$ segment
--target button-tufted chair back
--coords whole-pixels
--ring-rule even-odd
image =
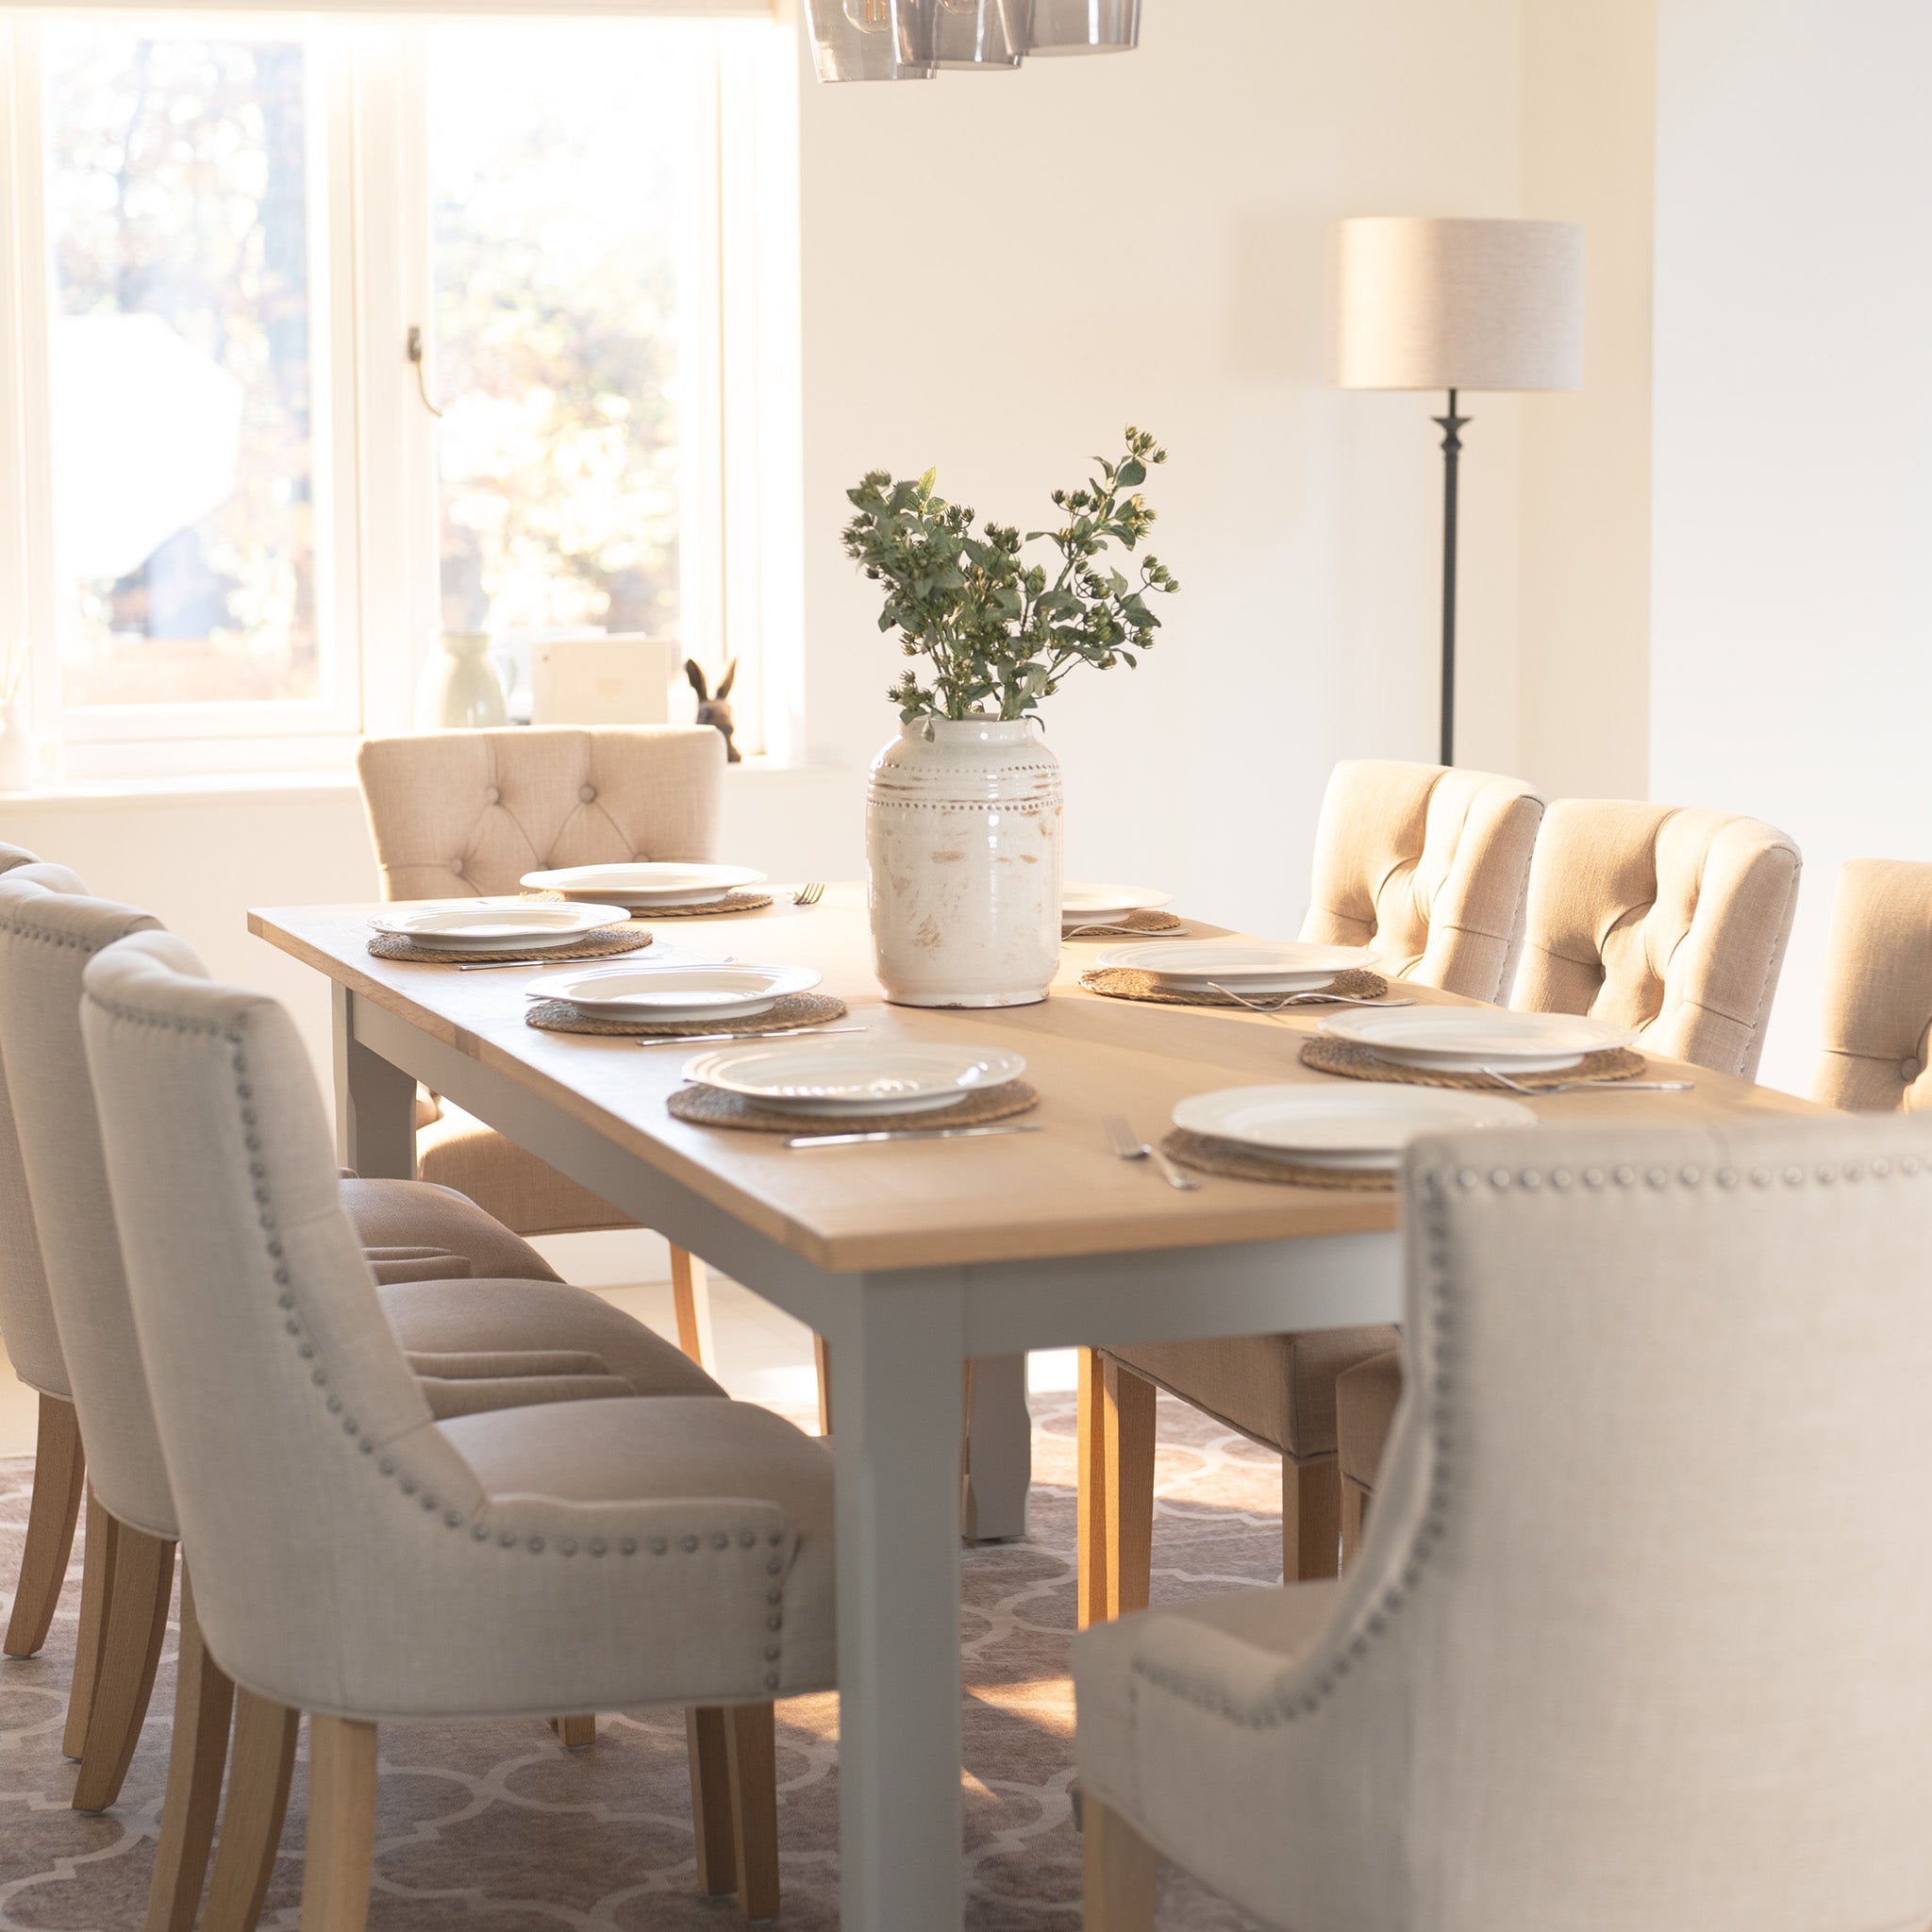
[[[1632,801],[1558,800],[1546,813],[1531,873],[1524,955],[1509,1004],[1516,1009],[1587,1014],[1639,1028],[1645,1051],[1735,1074],[1755,1076],[1795,908],[1801,868],[1800,851],[1785,834],[1748,817]]]
[[[1823,1051],[1814,1084],[1813,1096],[1824,1104],[1859,1111],[1918,1110],[1932,1105],[1932,863],[1858,858],[1842,867],[1834,908],[1826,967]]]
[[[639,860],[708,860],[716,852],[725,757],[721,734],[707,725],[457,731],[367,741],[358,758],[358,775],[387,899],[441,898],[515,893],[523,874],[533,870]]]
[[[1544,801],[1531,787],[1515,779],[1457,768],[1365,759],[1338,763],[1326,790],[1317,835],[1311,906],[1301,929],[1304,941],[1373,946],[1394,973],[1460,994],[1494,1003],[1504,998],[1522,938],[1525,888]]]

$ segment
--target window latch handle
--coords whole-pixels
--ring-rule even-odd
[[[408,331],[406,349],[408,359],[415,368],[421,398],[425,407],[432,416],[441,419],[445,413],[432,402],[427,391],[425,367],[425,354],[422,328],[412,325]]]

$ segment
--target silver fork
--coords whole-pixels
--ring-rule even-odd
[[[1164,1152],[1137,1136],[1125,1117],[1117,1114],[1106,1117],[1104,1125],[1113,1156],[1124,1160],[1151,1159],[1171,1187],[1182,1191],[1195,1191],[1201,1186],[1199,1180],[1175,1165]]]
[[[1216,982],[1208,981],[1209,987],[1246,1009],[1265,1015],[1277,1015],[1287,1008],[1298,1007],[1340,1005],[1391,1008],[1413,1006],[1416,1002],[1410,999],[1365,998],[1332,994],[1317,991],[1290,994],[1270,1005],[1263,1005],[1249,999]]]
[[[1517,1080],[1492,1067],[1486,1067],[1479,1070],[1510,1091],[1531,1097],[1582,1091],[1657,1092],[1691,1091],[1695,1084],[1690,1080],[1647,1082],[1596,1078],[1580,1079],[1538,1086]]]
[[[792,904],[799,906],[811,906],[817,904],[823,897],[825,888],[824,882],[808,882],[800,886],[792,895]]]

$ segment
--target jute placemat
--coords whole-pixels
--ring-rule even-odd
[[[1403,1066],[1378,1058],[1367,1046],[1318,1034],[1305,1041],[1299,1054],[1302,1063],[1317,1071],[1362,1080],[1507,1093],[1523,1088],[1540,1089],[1577,1080],[1613,1082],[1628,1079],[1643,1071],[1646,1063],[1643,1055],[1626,1047],[1591,1053],[1567,1068],[1512,1075],[1513,1087],[1484,1073],[1458,1073]]]
[[[1188,929],[1185,921],[1171,913],[1156,909],[1142,909],[1124,914],[1120,919],[1090,921],[1063,926],[1061,938],[1100,939],[1118,937],[1130,933],[1161,934],[1183,932]]]
[[[725,894],[723,898],[697,905],[633,909],[632,920],[653,922],[671,919],[713,917],[768,908],[774,903],[772,894],[749,891],[737,891]],[[553,891],[543,891],[525,895],[534,900],[553,903],[563,902],[566,895]]]
[[[1036,1089],[1017,1079],[987,1090],[945,1108],[894,1114],[838,1115],[787,1112],[757,1104],[745,1096],[698,1084],[684,1086],[667,1097],[667,1109],[675,1118],[700,1125],[787,1134],[830,1133],[945,1127],[986,1124],[1031,1110],[1040,1101]]]
[[[567,1033],[670,1039],[729,1030],[735,1033],[755,1034],[827,1023],[845,1017],[849,1009],[843,1001],[829,995],[804,993],[780,997],[768,1011],[747,1018],[719,1017],[705,1021],[670,1023],[584,1013],[565,1000],[532,1001],[525,1015],[526,1024],[539,1029]]]
[[[1258,1155],[1237,1142],[1176,1128],[1170,1131],[1161,1141],[1162,1150],[1176,1163],[1209,1174],[1276,1184],[1335,1189],[1353,1191],[1393,1192],[1397,1177],[1393,1171],[1357,1171],[1307,1166]]]
[[[607,928],[566,946],[458,952],[425,948],[399,935],[377,935],[369,941],[369,951],[375,957],[393,960],[451,965],[498,961],[525,961],[532,964],[569,963],[623,956],[651,945],[653,937],[647,929],[632,928]]]
[[[1241,1003],[1221,992],[1182,989],[1163,984],[1153,974],[1136,969],[1094,968],[1081,974],[1081,987],[1103,996],[1146,1002],[1243,1010]],[[1289,997],[1313,1005],[1324,998],[1378,999],[1389,993],[1389,982],[1381,975],[1360,968],[1338,974],[1328,985],[1303,995],[1257,994],[1257,1005]],[[1285,1006],[1278,1010],[1295,1011],[1298,1006]]]

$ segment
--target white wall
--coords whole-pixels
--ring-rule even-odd
[[[1932,11],[1915,0],[1660,0],[1657,108],[1653,779],[1656,796],[1754,811],[1793,834],[1807,856],[1798,925],[1763,1068],[1768,1081],[1801,1090],[1810,1079],[1826,915],[1839,864],[1853,855],[1932,858],[1924,733],[1932,707],[1932,264],[1925,229],[1932,200],[1932,121],[1924,110],[1923,77],[1932,64]]]

